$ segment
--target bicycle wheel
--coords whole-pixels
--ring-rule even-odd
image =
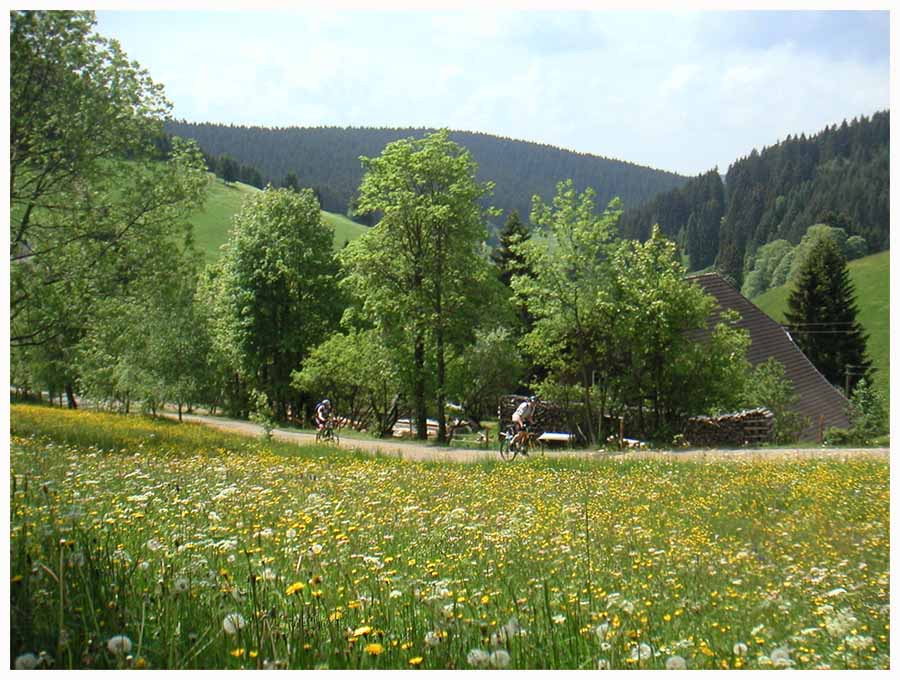
[[[517,452],[514,448],[512,450],[510,447],[510,441],[507,437],[502,437],[500,444],[500,456],[502,460],[507,461],[511,461],[515,459]]]
[[[322,434],[321,430],[317,430],[315,437],[315,440],[317,444],[321,443],[323,435]]]

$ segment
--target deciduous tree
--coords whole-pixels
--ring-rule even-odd
[[[477,313],[479,291],[491,275],[482,245],[486,235],[484,213],[478,201],[492,190],[490,184],[479,184],[475,178],[477,167],[467,151],[449,139],[446,130],[418,139],[404,139],[388,144],[378,158],[363,158],[365,173],[360,189],[357,212],[382,214],[378,224],[342,251],[341,260],[348,274],[344,284],[359,302],[361,314],[385,332],[391,332],[410,349],[409,375],[418,437],[427,437],[426,361],[430,348],[434,363],[434,383],[439,441],[445,441],[446,368],[448,348],[460,335],[471,334],[471,317]]]
[[[249,384],[267,395],[279,420],[285,419],[288,405],[296,395],[290,385],[291,372],[300,366],[309,351],[336,326],[341,312],[336,287],[336,268],[332,254],[332,229],[322,221],[319,205],[311,190],[294,191],[270,188],[249,198],[235,217],[231,238],[223,249],[214,303],[213,333],[219,350],[234,362],[234,368]]]

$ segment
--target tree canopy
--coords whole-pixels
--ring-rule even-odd
[[[434,360],[434,384],[439,440],[446,437],[445,413],[447,348],[472,331],[471,319],[478,313],[480,290],[491,276],[482,244],[485,237],[485,213],[479,201],[491,191],[491,185],[476,182],[476,165],[467,151],[450,140],[446,130],[418,139],[405,139],[388,144],[378,158],[362,158],[365,174],[359,191],[358,212],[382,214],[379,223],[341,252],[341,260],[347,274],[344,284],[358,303],[359,313],[379,328],[391,331],[392,342],[409,349],[410,381],[419,438],[426,437],[426,361],[429,350]]]

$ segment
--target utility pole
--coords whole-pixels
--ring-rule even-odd
[[[859,365],[845,364],[845,395],[849,400],[850,396],[850,376],[864,376],[867,371],[857,371],[852,369],[864,368]]]

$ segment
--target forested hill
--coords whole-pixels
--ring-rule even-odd
[[[754,253],[759,246],[780,238],[797,244],[809,226],[820,221],[845,229],[848,235],[860,235],[866,240],[869,253],[889,249],[889,112],[885,111],[826,128],[814,136],[790,136],[784,141],[735,161],[729,168],[724,181],[715,169],[624,213],[620,224],[625,236],[643,240],[649,236],[651,224],[659,223],[664,232],[677,240],[690,257],[690,268],[697,271],[713,264],[740,286],[745,270],[745,256]]]
[[[300,185],[317,189],[324,210],[346,213],[363,177],[359,156],[377,157],[388,143],[401,138],[422,136],[432,130],[425,129],[316,127],[266,128],[177,121],[167,123],[166,132],[182,137],[195,139],[206,153],[216,155],[227,154],[244,164],[256,167],[267,181],[278,187],[289,172],[296,173]],[[552,199],[557,181],[572,178],[579,191],[590,185],[598,193],[597,202],[601,207],[614,197],[620,197],[626,207],[640,205],[659,193],[681,186],[687,179],[680,175],[607,158],[565,150],[547,145],[509,139],[481,133],[453,131],[449,138],[468,149],[479,166],[478,180],[495,182],[495,191],[488,204],[507,210],[515,209],[526,220],[530,212],[532,195],[538,194],[548,201]]]

